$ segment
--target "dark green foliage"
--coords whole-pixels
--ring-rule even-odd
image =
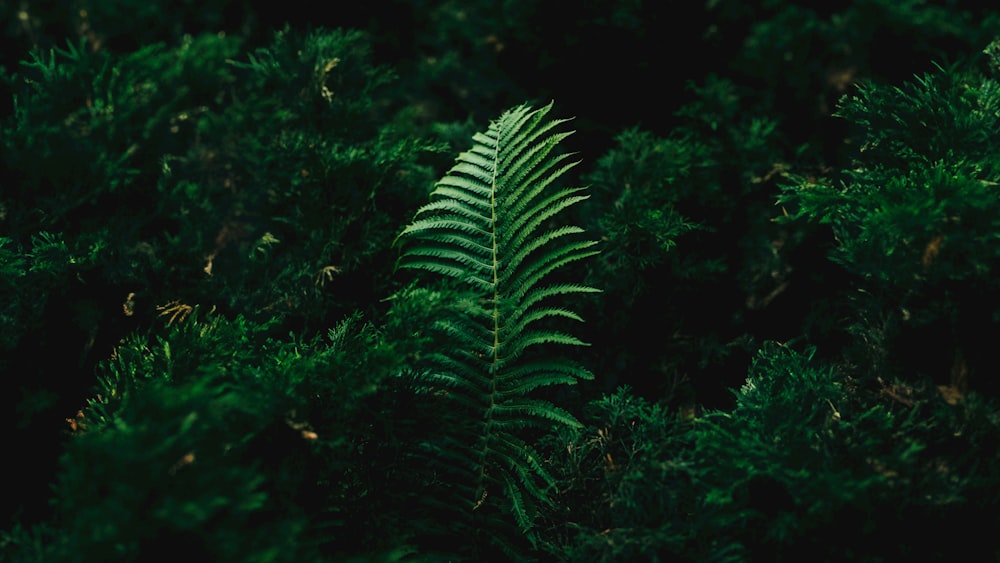
[[[589,404],[583,416],[584,427],[562,430],[546,439],[551,462],[559,471],[556,475],[559,488],[554,509],[547,514],[545,548],[555,560],[566,561],[678,560],[705,561],[733,559],[740,553],[739,546],[713,534],[736,522],[732,518],[727,522],[699,498],[703,490],[697,484],[691,437],[691,413],[683,416],[635,395],[631,389],[624,387]]]
[[[593,284],[606,289],[595,314],[600,332],[592,338],[608,344],[592,361],[609,373],[622,374],[622,380],[608,379],[605,389],[609,392],[617,384],[626,382],[640,393],[682,403],[700,401],[717,405],[729,399],[721,390],[721,373],[741,364],[756,344],[748,333],[752,314],[767,307],[786,282],[788,266],[776,247],[790,237],[770,224],[774,201],[762,198],[762,189],[773,184],[787,166],[774,119],[745,115],[748,95],[730,81],[711,76],[702,84],[688,85],[697,98],[676,112],[681,124],[664,138],[637,127],[618,134],[615,144],[582,179],[593,186],[595,201],[587,218],[606,243],[605,251],[591,270]],[[734,227],[746,231],[741,239],[731,237]],[[715,306],[707,306],[705,296],[710,295]],[[661,328],[649,331],[651,323]]]
[[[992,374],[996,365],[989,350],[998,326],[994,306],[997,287],[992,278],[999,258],[994,245],[1000,226],[996,196],[998,165],[994,142],[1000,123],[997,116],[1000,88],[995,78],[971,63],[938,69],[896,89],[868,84],[846,99],[838,113],[855,125],[858,134],[854,165],[831,179],[802,179],[787,188],[781,201],[791,209],[793,218],[807,218],[830,226],[838,242],[830,257],[860,278],[854,329],[868,344],[858,362],[871,367],[874,376],[895,368],[906,377],[922,376],[964,391],[970,387],[996,395],[997,387]]]
[[[77,1],[65,2],[0,2],[0,364],[5,458],[0,561],[129,561],[183,557],[214,561],[840,561],[1000,557],[989,530],[999,525],[1000,413],[995,347],[1000,319],[996,267],[1000,42],[1000,17],[994,8],[956,1],[710,2],[682,14],[670,3],[602,1],[566,7],[538,1],[369,1],[318,11],[313,3]],[[571,136],[538,100],[552,100],[574,117]]]
[[[755,97],[764,111],[774,110],[788,117],[781,127],[793,142],[807,141],[827,164],[840,158],[843,128],[829,118],[841,98],[859,80],[899,83],[930,68],[933,62],[953,59],[983,47],[1000,31],[1000,18],[994,10],[957,1],[927,2],[920,0],[859,0],[819,5],[808,2],[773,2],[749,3],[721,0],[708,3],[714,18],[710,38],[712,45],[728,47],[733,56],[725,62],[726,76],[759,92]]]
[[[23,494],[43,499],[66,424],[96,382],[91,372],[127,334],[143,335],[162,320],[179,323],[196,306],[244,317],[278,335],[294,328],[306,338],[360,309],[378,310],[378,297],[387,296],[395,253],[388,247],[398,227],[424,197],[431,178],[418,156],[434,149],[429,142],[395,133],[394,115],[372,109],[391,73],[370,63],[364,37],[357,32],[278,33],[270,46],[251,57],[241,54],[240,38],[212,34],[188,38],[172,49],[158,44],[122,55],[75,46],[36,54],[11,81],[16,89],[15,112],[0,123],[4,185],[0,198],[4,228],[2,298],[4,370],[12,370],[12,352],[35,359],[18,367],[19,377],[5,379],[4,389],[14,448],[45,443],[38,465],[21,476]],[[42,518],[46,511],[34,502],[29,517]],[[22,503],[20,496],[10,496],[12,515]]]
[[[619,285],[617,289],[632,298],[649,290],[644,284],[644,274],[650,269],[666,263],[681,236],[699,228],[698,224],[682,216],[677,209],[678,203],[687,197],[697,197],[693,184],[709,191],[716,187],[701,179],[713,164],[710,148],[693,138],[665,139],[655,138],[650,132],[630,128],[617,137],[618,146],[599,160],[594,171],[586,178],[609,204],[596,222],[609,237],[601,261],[608,264],[603,269],[601,281]],[[712,273],[713,266],[711,261],[700,270],[680,272],[679,276],[703,277]],[[610,274],[621,272],[629,276],[622,279]],[[722,265],[715,265],[714,269],[721,269]]]
[[[965,517],[995,524],[998,497],[983,481],[999,460],[996,407],[977,397],[956,405],[947,404],[934,388],[895,386],[895,395],[860,388],[856,381],[786,346],[770,343],[761,350],[731,412],[716,411],[696,418],[651,405],[624,388],[592,404],[583,429],[566,430],[548,441],[553,463],[560,468],[558,497],[545,545],[556,559],[570,561],[667,560],[797,561],[813,556],[825,561],[891,560],[917,553],[937,560],[946,559],[955,541],[985,553],[996,552],[990,538],[969,535]],[[935,531],[913,537],[915,529]]]
[[[43,532],[48,538],[38,556],[50,560],[138,560],[179,550],[214,560],[297,561],[334,553],[349,554],[365,546],[366,552],[401,547],[403,540],[386,528],[370,530],[358,524],[375,524],[379,515],[368,512],[373,477],[368,466],[375,458],[367,444],[385,437],[376,426],[381,420],[366,411],[382,379],[397,369],[400,350],[382,341],[372,327],[351,316],[323,337],[309,341],[266,338],[267,328],[241,319],[230,321],[196,312],[159,339],[129,341],[117,349],[114,358],[101,369],[101,383],[95,395],[73,420],[74,436],[63,455],[54,491],[57,513],[52,525]],[[256,362],[262,349],[269,359],[264,365]],[[258,533],[242,537],[250,527]]]
[[[4,136],[6,167],[14,174],[17,191],[8,191],[7,220],[17,233],[74,225],[66,235],[96,239],[113,268],[99,274],[117,286],[141,285],[168,295],[149,295],[148,299],[182,298],[245,309],[262,309],[309,319],[314,301],[345,285],[339,281],[375,260],[384,260],[394,223],[382,222],[409,209],[400,198],[424,180],[414,159],[430,145],[395,135],[393,126],[370,119],[377,90],[392,77],[385,69],[371,67],[361,34],[341,31],[309,34],[278,33],[272,45],[238,64],[239,40],[203,35],[173,49],[152,46],[117,60],[106,52],[90,53],[76,47],[37,56],[30,68],[32,82],[18,98],[16,112]],[[201,293],[179,295],[169,287],[202,276]],[[271,292],[253,295],[242,286],[264,278]],[[176,265],[170,275],[147,281],[165,263]],[[342,305],[358,298],[348,293],[339,299]],[[311,259],[288,261],[289,253]],[[116,220],[96,222],[104,213]],[[150,189],[158,192],[152,206]]]
[[[981,470],[998,462],[996,445],[978,441],[995,431],[996,415],[981,416],[994,409],[977,399],[952,407],[933,389],[896,387],[897,397],[886,393],[876,397],[839,373],[783,346],[771,345],[761,351],[731,413],[717,413],[698,421],[693,434],[695,470],[707,492],[705,500],[709,508],[740,519],[741,524],[732,539],[744,545],[752,560],[795,560],[821,552],[823,560],[892,560],[910,554],[944,559],[958,537],[970,549],[993,551],[989,538],[970,538],[955,519],[957,515],[995,521],[996,495],[980,488]],[[975,454],[958,454],[970,446],[976,441]],[[936,532],[913,537],[917,529]]]
[[[994,253],[990,242],[996,229],[994,183],[999,170],[992,144],[1000,126],[1000,86],[995,80],[971,70],[941,69],[895,89],[868,84],[846,99],[837,114],[857,126],[859,146],[853,169],[845,170],[840,185],[803,184],[794,191],[800,214],[832,225],[840,245],[832,257],[866,279],[906,289],[943,280],[988,279]]]

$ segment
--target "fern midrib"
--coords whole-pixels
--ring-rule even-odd
[[[494,340],[492,365],[495,366],[499,355],[499,308],[498,299],[499,295],[498,280],[498,268],[497,215],[496,211],[497,179],[499,164],[499,154],[500,144],[503,132],[498,123],[497,141],[494,147],[494,161],[491,182],[491,223],[493,272],[493,294],[492,298],[493,312],[493,332]],[[493,399],[496,389],[496,374],[491,371],[490,411],[492,411]]]
[[[480,503],[486,488],[486,468],[489,445],[492,431],[492,418],[494,410],[497,391],[497,380],[496,367],[499,361],[499,328],[500,324],[498,256],[497,223],[497,180],[500,161],[499,157],[500,145],[503,134],[502,126],[498,121],[497,126],[497,138],[494,148],[490,195],[493,288],[492,300],[493,338],[491,365],[489,372],[490,381],[489,402],[485,417],[485,428],[480,455],[478,488],[475,508]]]

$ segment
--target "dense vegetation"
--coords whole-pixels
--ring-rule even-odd
[[[1000,546],[987,531],[1000,524],[1000,361],[990,352],[1000,333],[1000,72],[1000,13],[955,1],[863,0],[823,4],[710,0],[682,17],[675,7],[644,2],[418,1],[375,0],[321,15],[306,2],[0,1],[0,364],[7,450],[0,532],[1,561],[143,561],[153,556],[229,561],[647,561],[950,560],[969,552],[1000,559]]]

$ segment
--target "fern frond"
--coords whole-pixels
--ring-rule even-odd
[[[479,410],[475,422],[462,428],[473,434],[448,444],[462,451],[448,451],[448,459],[465,459],[464,465],[474,469],[462,490],[475,492],[463,502],[476,508],[495,498],[503,498],[524,533],[528,533],[533,518],[528,504],[545,501],[553,482],[532,448],[517,436],[522,430],[580,425],[570,412],[529,394],[543,387],[572,384],[593,374],[571,360],[543,353],[551,346],[585,346],[579,338],[553,328],[552,323],[584,319],[556,299],[599,290],[578,283],[551,283],[553,275],[569,265],[597,254],[596,242],[581,238],[584,229],[571,225],[551,226],[570,208],[589,199],[583,187],[557,188],[558,181],[578,163],[570,154],[557,154],[558,144],[573,132],[559,131],[567,119],[548,119],[551,104],[535,110],[525,104],[507,111],[484,131],[473,136],[473,147],[459,155],[453,168],[436,184],[429,203],[418,209],[414,220],[396,239],[405,245],[397,266],[443,276],[470,286],[479,298],[479,307],[473,307],[461,318],[443,319],[437,328],[450,338],[453,347],[426,356],[425,384],[442,390],[465,409]]]

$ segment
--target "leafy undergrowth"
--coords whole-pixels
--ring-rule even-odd
[[[712,2],[671,36],[676,17],[642,3],[590,3],[567,15],[532,2],[366,2],[324,28],[303,6],[280,5],[294,25],[266,28],[278,7],[241,11],[224,1],[128,11],[129,2],[93,0],[68,15],[39,3],[21,2],[0,33],[9,46],[0,65],[0,368],[8,452],[0,541],[2,561],[128,561],[191,556],[218,561],[556,560],[561,561],[845,561],[954,560],[967,552],[1000,559],[989,530],[1000,524],[1000,389],[994,345],[1000,337],[999,169],[1000,16],[947,3],[867,1],[822,9]],[[575,135],[525,136],[508,154],[492,119],[523,103],[572,119]],[[676,99],[635,81],[667,74],[679,84]],[[393,244],[408,225],[426,235],[409,255]],[[693,45],[715,55],[668,63],[662,55]],[[452,279],[428,283],[407,259]],[[566,363],[548,354],[557,344],[574,344]]]

